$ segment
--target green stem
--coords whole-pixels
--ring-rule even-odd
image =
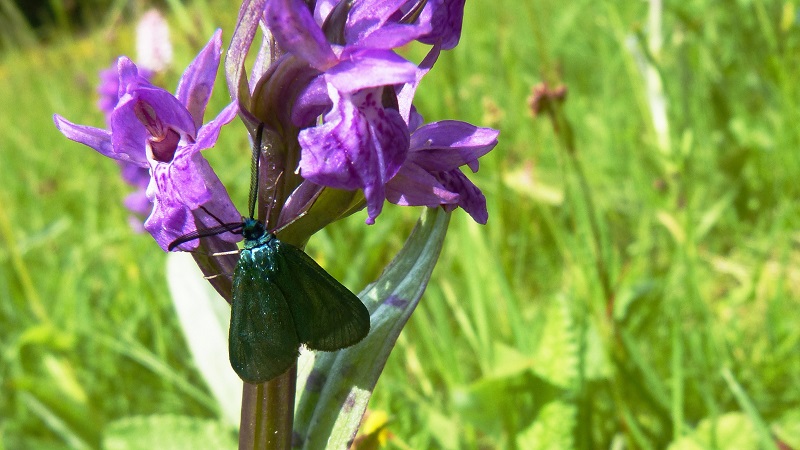
[[[291,448],[297,371],[296,365],[281,376],[262,384],[256,385],[244,383],[239,437],[239,450],[287,450]]]
[[[608,309],[613,305],[613,288],[611,282],[609,270],[605,260],[605,255],[602,237],[596,214],[596,209],[587,178],[581,162],[577,154],[572,127],[563,112],[561,105],[552,101],[549,110],[555,133],[563,145],[572,164],[573,170],[577,177],[580,189],[586,209],[594,246],[596,268]]]

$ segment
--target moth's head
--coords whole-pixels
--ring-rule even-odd
[[[266,233],[266,229],[263,223],[253,218],[243,218],[243,223],[242,234],[245,240],[257,240],[262,237]]]

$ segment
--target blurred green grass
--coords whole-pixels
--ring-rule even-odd
[[[723,449],[732,423],[752,425],[751,440],[768,449],[776,438],[797,449],[800,444],[800,273],[798,118],[800,34],[794,2],[715,2],[700,0],[665,5],[663,48],[652,57],[664,87],[670,145],[663,147],[653,126],[644,80],[630,47],[648,34],[646,3],[479,0],[468,2],[460,47],[443,55],[418,92],[417,105],[428,121],[452,118],[501,129],[500,143],[473,177],[486,194],[491,218],[486,226],[475,225],[463,211],[456,211],[434,279],[390,358],[370,408],[388,413],[389,448],[666,448],[687,448],[692,439]],[[114,163],[60,136],[51,122],[55,111],[78,123],[103,124],[94,93],[97,72],[120,54],[133,54],[133,29],[116,14],[81,38],[68,35],[46,46],[5,50],[0,63],[0,240],[0,338],[3,360],[0,366],[0,441],[5,448],[98,447],[106,425],[131,415],[174,414],[214,418],[218,413],[183,344],[164,282],[164,256],[148,236],[132,234],[121,200],[127,193]],[[344,283],[357,291],[375,277],[407,235],[418,211],[389,205],[376,226],[366,227],[359,215],[330,227],[311,241],[309,252]],[[184,66],[218,25],[229,39],[237,11],[226,3],[209,1],[187,7],[169,1],[177,68],[160,80],[172,90]],[[563,112],[571,124],[588,189],[546,117],[533,118],[527,101],[532,87],[543,80],[568,86]],[[249,162],[244,134],[234,124],[207,155],[240,206],[246,198]],[[219,84],[209,114],[223,107],[227,90]]]

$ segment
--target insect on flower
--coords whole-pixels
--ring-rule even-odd
[[[244,236],[244,246],[233,275],[232,310],[229,337],[229,356],[232,367],[244,381],[254,384],[266,382],[282,374],[295,364],[301,343],[313,350],[334,351],[356,344],[366,336],[370,329],[370,315],[358,297],[335,279],[300,249],[280,240],[254,217],[258,182],[258,165],[263,126],[258,129],[254,144],[249,205],[249,216],[237,223],[222,223],[214,228],[193,232],[178,238],[169,245],[169,251],[188,241],[226,232],[239,233]]]

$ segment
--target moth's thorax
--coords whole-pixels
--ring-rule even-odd
[[[253,218],[244,218],[244,224],[242,230],[242,234],[245,240],[244,245],[245,249],[251,249],[265,245],[275,238],[271,233],[268,233],[263,223]]]

